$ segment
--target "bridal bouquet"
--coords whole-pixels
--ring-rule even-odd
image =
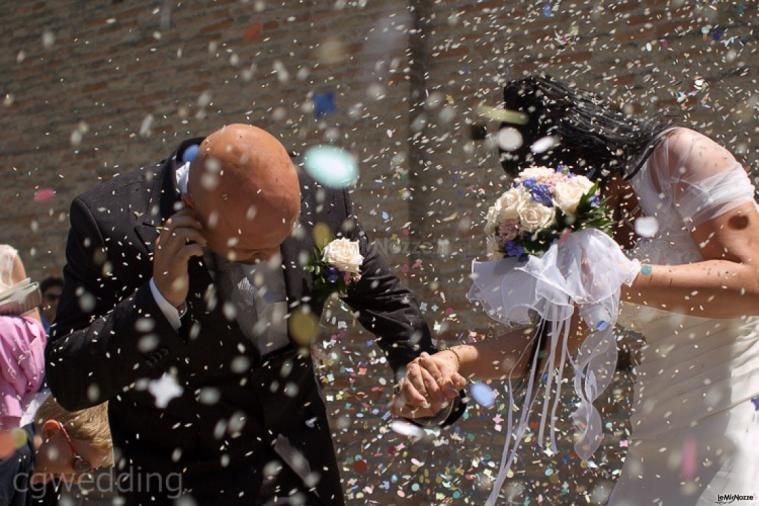
[[[535,329],[531,344],[537,349],[545,349],[545,360],[540,371],[537,352],[532,358],[521,407],[517,411],[510,375],[508,388],[507,437],[495,486],[486,504],[494,504],[516,455],[520,442],[528,428],[532,404],[540,395],[542,404],[537,441],[542,445],[548,427],[551,449],[556,452],[556,415],[561,393],[565,364],[570,363],[574,370],[573,388],[578,398],[577,409],[572,413],[575,429],[574,448],[581,458],[588,460],[600,444],[603,436],[603,422],[593,402],[610,383],[617,360],[616,339],[613,332],[618,312],[622,284],[631,285],[640,270],[640,263],[625,256],[620,247],[608,234],[612,224],[598,185],[566,168],[531,167],[522,171],[511,187],[489,208],[486,219],[487,262],[474,261],[472,265],[472,286],[468,294],[469,300],[480,304],[492,318],[506,325],[533,325]],[[573,316],[581,319],[589,330],[578,351],[568,349],[568,343]]]
[[[545,167],[531,167],[522,171],[509,190],[503,193],[488,210],[485,227],[488,258],[495,261],[509,256],[525,259],[527,255],[538,255],[546,252],[556,239],[566,239],[569,233],[587,228],[593,228],[608,232],[612,225],[607,209],[600,197],[599,186],[593,183],[585,176],[572,174],[566,167],[555,170]]]

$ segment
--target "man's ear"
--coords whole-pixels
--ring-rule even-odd
[[[42,429],[43,435],[45,439],[49,439],[59,432],[61,427],[59,422],[55,420],[49,419],[42,424]]]

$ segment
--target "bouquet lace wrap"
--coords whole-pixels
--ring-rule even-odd
[[[620,291],[623,284],[630,285],[641,268],[639,262],[626,257],[616,242],[605,233],[596,229],[586,229],[568,235],[563,241],[556,242],[541,256],[530,256],[526,262],[514,258],[485,262],[472,262],[473,284],[468,294],[469,301],[480,303],[490,317],[509,326],[534,324],[533,316],[538,315],[539,322],[533,339],[541,340],[547,329],[547,357],[543,374],[537,374],[538,358],[536,353],[531,364],[523,403],[518,420],[513,420],[514,398],[509,374],[509,410],[507,416],[507,436],[495,485],[487,504],[494,505],[529,422],[530,409],[540,390],[539,381],[543,382],[543,404],[537,441],[543,445],[545,429],[549,428],[551,450],[556,451],[556,414],[561,392],[561,381],[566,363],[570,362],[574,370],[574,390],[579,398],[579,405],[572,415],[575,428],[575,452],[586,461],[601,444],[603,428],[601,416],[592,403],[611,383],[617,360],[617,346],[613,331],[619,309]],[[567,345],[572,318],[576,310],[590,330],[573,359]]]

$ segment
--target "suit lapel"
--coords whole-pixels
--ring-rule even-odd
[[[137,233],[148,251],[152,254],[158,234],[156,227],[160,226],[165,220],[176,212],[175,206],[180,200],[180,193],[177,187],[176,178],[176,172],[180,165],[179,161],[187,148],[192,145],[200,144],[204,138],[193,138],[183,142],[172,156],[160,164],[156,169],[146,173],[149,195],[145,213],[142,216],[142,223],[135,227]]]
[[[309,259],[314,249],[314,242],[312,234],[313,228],[313,213],[312,190],[306,183],[301,175],[301,215],[299,221],[299,232],[290,235],[281,246],[281,252],[286,286],[288,307],[290,311],[304,304],[304,296],[307,304],[313,285],[313,278],[311,273],[305,271],[302,261],[304,257]]]
[[[179,161],[185,149],[191,145],[200,144],[204,138],[194,138],[183,142],[172,156],[150,174],[148,189],[149,195],[146,211],[142,216],[142,223],[135,225],[135,231],[142,242],[152,262],[156,239],[160,233],[158,227],[168,218],[176,212],[175,206],[180,200],[180,194],[176,182],[176,171],[180,165]],[[204,300],[209,290],[216,292],[209,268],[202,258],[191,258],[188,267],[190,282],[190,291],[187,302],[189,311],[197,317],[212,310],[220,311],[221,304],[208,308],[209,304]]]

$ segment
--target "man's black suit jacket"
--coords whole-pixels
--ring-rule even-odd
[[[179,196],[174,175],[185,148],[203,139],[185,141],[171,157],[152,168],[121,175],[76,198],[71,206],[64,291],[46,353],[47,379],[54,396],[68,410],[82,409],[107,400],[114,444],[130,472],[182,473],[184,487],[199,491],[225,490],[224,504],[232,504],[242,491],[242,503],[251,504],[260,486],[261,469],[268,462],[272,442],[281,434],[304,457],[317,480],[314,491],[325,504],[343,504],[340,479],[325,410],[309,356],[299,356],[296,344],[262,358],[235,322],[226,319],[208,268],[198,258],[191,260],[188,311],[178,332],[173,329],[156,304],[149,289],[156,227],[175,212]],[[289,237],[281,247],[289,312],[309,310],[318,318],[326,301],[312,298],[313,278],[302,265],[314,249],[313,228],[317,223],[326,223],[333,234],[359,240],[364,260],[361,281],[351,288],[346,299],[363,326],[376,335],[394,371],[403,366],[423,351],[433,351],[430,334],[412,294],[404,288],[366,237],[354,215],[347,192],[325,188],[304,174],[300,174],[302,199],[301,234]],[[184,392],[160,410],[146,388],[148,382],[169,371],[175,374]],[[209,404],[207,392],[218,393],[218,400]],[[448,421],[456,420],[462,410],[458,408]]]

